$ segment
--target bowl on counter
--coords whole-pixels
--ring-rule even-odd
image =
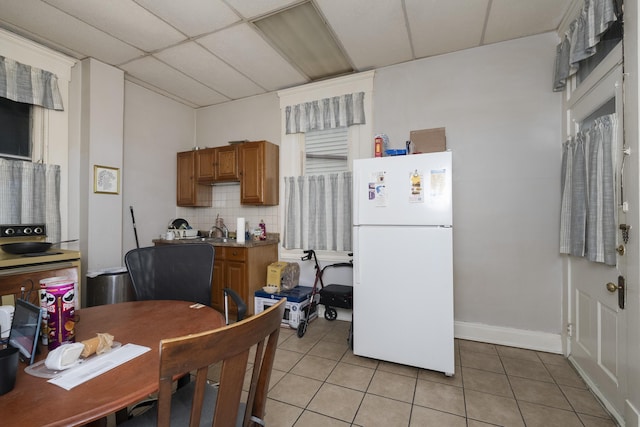
[[[273,294],[277,292],[279,287],[271,285],[267,285],[262,288],[265,292],[269,294]]]

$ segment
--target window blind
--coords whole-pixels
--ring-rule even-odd
[[[348,171],[348,127],[337,128],[315,131],[305,133],[305,175],[310,175]]]

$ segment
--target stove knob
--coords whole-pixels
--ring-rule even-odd
[[[24,234],[26,235],[30,235],[32,233],[32,229],[29,227],[25,227],[23,231]]]
[[[11,236],[11,235],[15,234],[15,230],[12,228],[7,228],[5,231],[5,235]]]
[[[43,233],[43,229],[41,227],[38,227],[34,228],[34,233],[38,235],[42,234]]]

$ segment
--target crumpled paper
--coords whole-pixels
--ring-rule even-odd
[[[106,333],[97,333],[97,336],[88,340],[82,341],[83,346],[84,344],[84,349],[81,354],[82,357],[87,357],[95,353],[99,355],[111,349],[113,344],[114,336],[110,334]]]

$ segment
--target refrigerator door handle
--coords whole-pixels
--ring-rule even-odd
[[[354,244],[353,259],[353,284],[360,284],[360,275],[359,248]],[[354,226],[352,232],[352,236],[353,242],[359,242],[359,228]]]

